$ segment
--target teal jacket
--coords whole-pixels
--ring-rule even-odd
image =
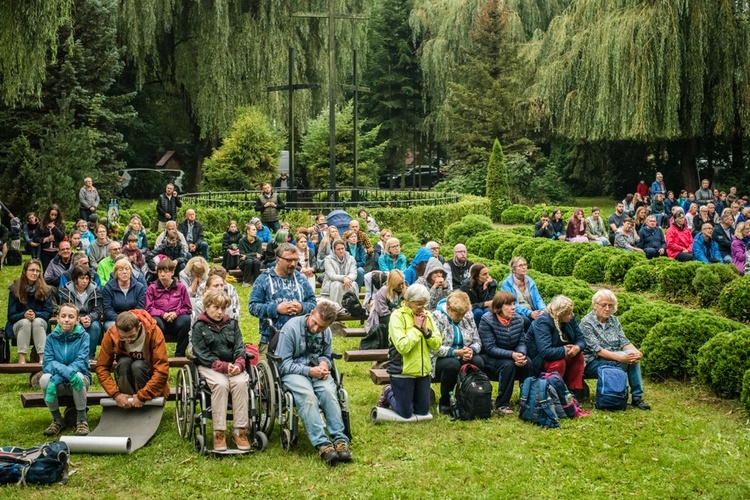
[[[46,340],[42,369],[43,373],[52,375],[51,383],[57,384],[68,381],[77,371],[90,378],[89,351],[89,335],[80,324],[76,324],[72,332],[65,334],[57,324]]]

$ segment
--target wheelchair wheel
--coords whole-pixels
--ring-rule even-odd
[[[206,454],[205,440],[205,436],[203,435],[196,435],[194,439],[194,451],[201,454]]]
[[[293,442],[292,433],[290,429],[282,429],[280,438],[281,440],[281,444],[284,450],[288,451],[293,447]]]
[[[257,431],[255,434],[255,440],[254,447],[259,451],[265,451],[268,445],[268,439],[265,433],[261,431]]]
[[[195,420],[195,388],[191,370],[189,366],[183,366],[178,373],[177,378],[175,401],[175,416],[178,433],[183,439],[190,439],[194,430]]]
[[[273,377],[271,368],[266,361],[260,361],[257,365],[258,382],[257,401],[258,399],[257,414],[258,430],[263,432],[266,437],[271,436],[273,429],[277,413],[276,382]]]

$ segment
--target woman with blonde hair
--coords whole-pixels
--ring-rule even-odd
[[[403,272],[396,269],[389,273],[386,284],[377,291],[371,302],[373,305],[366,322],[365,329],[367,336],[360,342],[360,349],[383,349],[388,347],[388,326],[392,312],[400,306],[406,289],[406,284]]]
[[[317,271],[324,271],[325,263],[326,256],[333,254],[333,243],[337,240],[341,239],[337,226],[331,225],[326,228],[324,235],[319,244],[317,255]]]
[[[526,341],[528,354],[532,364],[533,373],[538,376],[542,372],[550,372],[555,371],[559,373],[572,393],[578,398],[582,400],[582,394],[584,363],[583,351],[585,347],[584,337],[574,316],[574,302],[566,296],[558,295],[548,305],[546,311],[533,322],[528,332]]]
[[[205,283],[208,276],[209,268],[208,262],[202,256],[197,256],[190,259],[183,270],[179,274],[179,281],[186,286],[190,298],[193,303],[198,296],[198,289]]]

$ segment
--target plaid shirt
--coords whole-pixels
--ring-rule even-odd
[[[592,309],[581,321],[579,326],[584,335],[586,345],[584,351],[585,362],[589,363],[597,359],[599,351],[603,349],[610,351],[619,351],[625,346],[631,343],[624,334],[622,327],[618,319],[613,315],[608,318],[605,324],[600,323]]]

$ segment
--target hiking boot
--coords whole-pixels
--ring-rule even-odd
[[[43,434],[46,436],[55,436],[59,434],[65,427],[64,423],[62,421],[54,420],[45,430]]]
[[[225,431],[220,430],[218,431],[214,431],[213,439],[214,449],[216,451],[227,451],[227,444]]]
[[[651,410],[651,406],[642,399],[644,398],[632,398],[631,405],[639,409],[644,411],[648,410]]]
[[[334,445],[335,450],[338,456],[338,461],[343,462],[349,462],[352,460],[351,451],[348,443],[343,440],[338,440]]]
[[[503,417],[514,413],[513,409],[507,406],[501,406],[494,409],[493,414],[494,415],[498,417]]]
[[[248,439],[247,434],[247,429],[235,429],[232,437],[236,445],[238,450],[247,451],[251,449],[251,446]]]
[[[383,408],[387,408],[390,406],[389,401],[389,396],[392,390],[390,385],[385,385],[378,400],[376,406]]]
[[[319,455],[321,460],[327,464],[332,465],[338,461],[339,457],[334,445],[330,443],[323,444],[319,448]]]
[[[89,429],[88,422],[86,421],[79,421],[76,425],[75,435],[78,436],[85,436],[89,434]]]

